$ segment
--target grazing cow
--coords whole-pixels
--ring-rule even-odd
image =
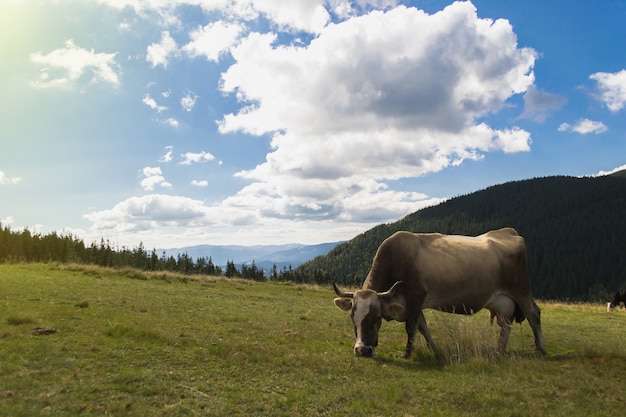
[[[626,307],[626,290],[622,289],[615,294],[613,301],[610,302],[607,307],[607,311],[611,311],[613,310],[621,304],[619,303],[624,303],[625,309]]]
[[[373,356],[382,319],[406,322],[407,342],[403,357],[409,357],[414,347],[416,330],[420,331],[431,350],[435,346],[428,329],[422,309],[429,308],[457,314],[473,314],[485,307],[491,311],[491,318],[495,317],[501,329],[497,348],[500,353],[505,352],[513,320],[521,322],[526,316],[534,334],[535,348],[538,353],[545,354],[540,322],[540,310],[533,299],[527,263],[527,254],[524,240],[513,228],[504,228],[475,237],[435,234],[416,234],[408,232],[397,232],[383,242],[375,255],[371,269],[363,284],[362,289],[355,292],[343,292],[333,283],[334,289],[339,298],[334,299],[335,305],[344,311],[349,311],[354,325],[356,340],[354,351],[357,356]]]

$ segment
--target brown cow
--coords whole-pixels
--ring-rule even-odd
[[[525,240],[512,228],[503,228],[475,237],[435,234],[416,234],[408,232],[397,232],[383,242],[378,249],[369,273],[361,289],[353,293],[340,291],[333,283],[335,291],[339,297],[334,299],[336,306],[345,311],[350,311],[355,330],[356,340],[353,351],[360,356],[373,356],[378,339],[378,332],[383,318],[388,321],[393,319],[406,322],[407,342],[403,357],[409,357],[414,347],[416,330],[420,330],[431,350],[434,346],[422,310],[428,308],[459,314],[473,314],[483,308],[489,309],[501,328],[497,349],[501,353],[505,352],[513,320],[521,322],[526,316],[534,334],[536,351],[545,354],[540,322],[540,310],[533,299],[527,263]]]

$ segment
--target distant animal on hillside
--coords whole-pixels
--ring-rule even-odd
[[[623,302],[626,309],[626,290],[624,289],[623,289],[617,292],[616,291],[613,301],[609,302],[607,306],[607,311],[611,311],[613,310]]]
[[[496,317],[501,329],[497,348],[499,352],[505,352],[513,320],[521,322],[526,316],[534,334],[536,352],[546,354],[540,323],[540,309],[533,300],[527,262],[527,254],[524,240],[513,228],[505,228],[474,237],[451,235],[398,232],[386,239],[379,247],[369,273],[360,290],[353,292],[340,291],[334,283],[334,289],[339,298],[334,299],[335,305],[344,311],[349,311],[353,322],[356,338],[354,349],[355,355],[369,357],[374,355],[382,319],[406,322],[407,342],[403,357],[409,357],[414,347],[416,330],[420,330],[431,350],[434,346],[422,309],[431,308],[446,312],[462,314],[473,314],[485,307]]]

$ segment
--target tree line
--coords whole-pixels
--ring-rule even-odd
[[[225,267],[215,265],[211,257],[199,257],[194,259],[186,253],[180,253],[175,256],[169,255],[164,251],[160,254],[155,249],[147,250],[142,243],[133,248],[117,247],[108,240],[103,240],[86,245],[82,239],[71,234],[61,234],[54,232],[44,235],[32,232],[27,228],[20,231],[13,231],[9,226],[0,224],[0,263],[46,263],[51,262],[89,264],[112,268],[134,268],[145,271],[163,271],[179,273],[188,275],[195,274],[215,276],[222,275],[231,278],[241,278],[262,281],[268,280],[295,281],[304,282],[291,267],[280,269],[275,266],[268,276],[263,269],[257,267],[254,261],[249,266],[246,262],[239,266],[232,261],[228,261]]]

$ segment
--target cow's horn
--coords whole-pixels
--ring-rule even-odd
[[[354,294],[355,293],[349,292],[344,292],[340,290],[339,289],[336,285],[336,284],[333,283],[333,287],[335,292],[339,297],[346,298],[353,298]]]
[[[402,282],[403,281],[398,281],[387,291],[382,293],[378,293],[378,296],[381,297],[385,298],[386,297],[391,297],[393,296],[396,289]]]

